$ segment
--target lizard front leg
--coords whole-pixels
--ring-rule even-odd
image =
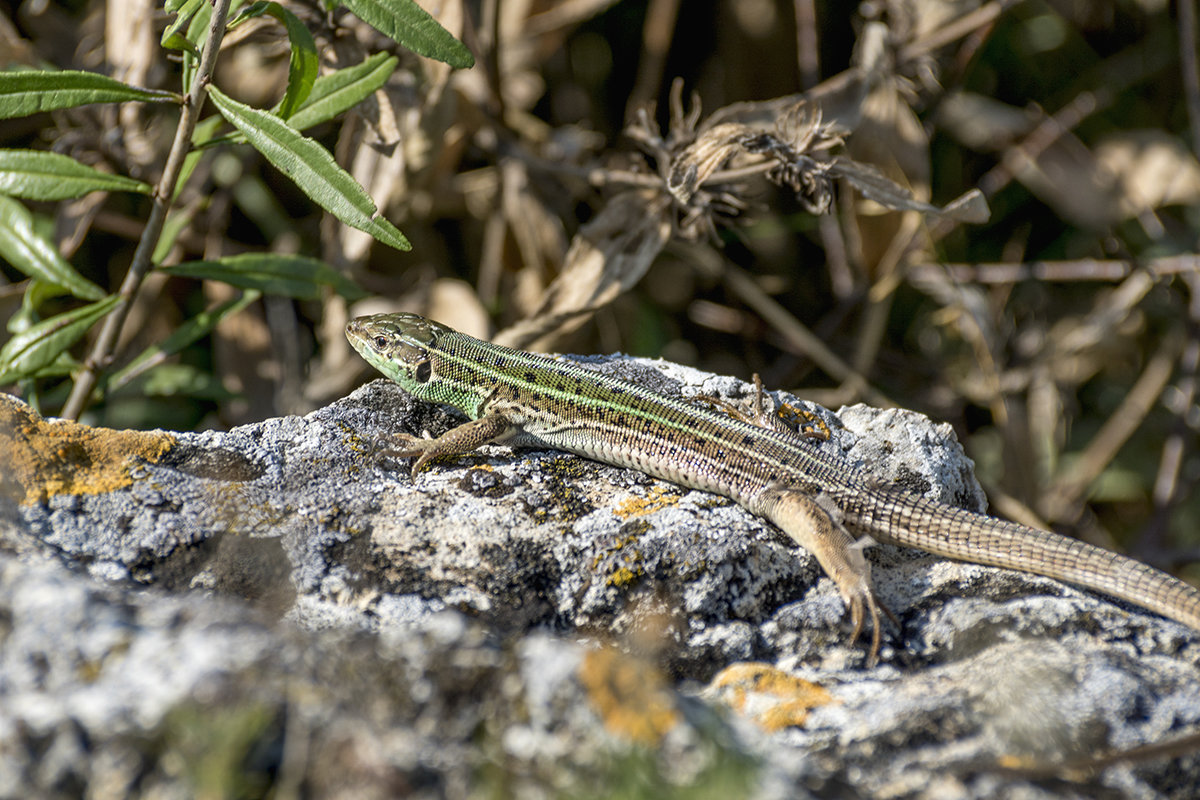
[[[503,415],[493,414],[460,425],[435,438],[430,439],[418,437],[403,433],[396,433],[391,435],[394,446],[380,452],[380,456],[402,458],[418,456],[411,469],[414,479],[423,465],[432,458],[445,455],[457,455],[470,452],[485,444],[503,441],[517,432],[517,427]]]

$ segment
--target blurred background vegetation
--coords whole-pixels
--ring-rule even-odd
[[[1197,238],[1200,231],[1200,95],[1193,0],[1023,0],[1019,2],[750,0],[475,0],[422,0],[421,5],[472,52],[475,66],[459,69],[415,54],[334,3],[285,0],[279,4],[311,31],[323,74],[385,52],[399,59],[383,86],[348,111],[304,131],[329,150],[413,245],[403,253],[335,220],[253,148],[228,137],[206,147],[172,202],[151,270],[138,285],[113,350],[112,373],[204,312],[242,304],[121,388],[87,395],[82,420],[117,427],[186,429],[222,427],[316,408],[350,391],[370,375],[340,333],[350,316],[385,310],[417,310],[470,333],[532,348],[657,356],[763,382],[833,406],[861,401],[916,409],[956,427],[999,513],[1124,550],[1184,575],[1200,559],[1196,379],[1200,359]],[[182,94],[180,52],[159,45],[174,16],[150,0],[26,0],[0,13],[0,65],[87,70]],[[180,117],[177,104],[91,104],[0,121],[0,147],[55,151],[102,170],[156,184]],[[21,200],[37,230],[83,276],[111,293],[125,281],[153,202],[143,193],[95,192],[60,202]],[[270,109],[289,86],[289,33],[266,14],[234,27],[223,39],[212,84],[247,106]],[[311,291],[244,293],[229,281],[168,274],[165,266],[251,253],[318,258],[364,291],[313,280]],[[31,298],[30,280],[0,260],[0,340],[81,303],[63,296]],[[63,367],[4,387],[59,414],[99,332],[96,326],[75,346]],[[986,222],[955,210],[973,188],[991,205]]]

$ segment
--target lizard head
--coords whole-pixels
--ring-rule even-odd
[[[351,345],[369,363],[386,376],[411,393],[422,396],[427,392],[422,391],[434,376],[431,352],[436,351],[439,338],[454,333],[451,329],[415,314],[407,313],[387,313],[360,317],[353,320],[346,326],[346,335]]]

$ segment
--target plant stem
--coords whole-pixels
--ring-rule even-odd
[[[225,28],[230,0],[215,0],[208,34],[190,92],[185,99],[174,139],[152,199],[151,211],[119,293],[121,302],[105,320],[101,331],[72,388],[71,394],[62,410],[63,417],[76,421],[87,406],[97,382],[98,373],[111,362],[113,350],[133,304],[134,298],[146,275],[153,266],[151,258],[161,235],[166,215],[175,193],[175,189],[207,91]]]

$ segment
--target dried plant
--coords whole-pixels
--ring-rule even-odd
[[[66,198],[67,177],[43,179],[37,199],[12,186],[24,169],[0,160],[0,229],[50,266],[36,281],[8,249],[0,298],[10,337],[0,360],[12,388],[53,411],[91,407],[94,420],[134,426],[224,425],[314,407],[346,392],[359,374],[339,331],[348,315],[388,307],[422,311],[474,333],[534,348],[658,352],[721,372],[762,372],[769,385],[799,386],[825,402],[900,403],[954,421],[1001,512],[1096,539],[1120,538],[1152,561],[1188,561],[1196,502],[1196,210],[1200,202],[1200,82],[1192,4],[1050,4],[1032,16],[1012,2],[872,2],[811,15],[812,3],[719,4],[711,17],[674,3],[624,4],[595,0],[559,4],[438,2],[435,23],[476,55],[471,70],[412,55],[368,16],[391,0],[327,5],[300,0],[263,4],[224,37],[212,82],[226,98],[301,127],[374,204],[363,225],[393,219],[415,248],[403,256],[314,202],[230,127],[215,128],[224,113],[250,120],[237,106],[192,105],[198,127],[174,190],[164,168],[209,28],[193,21],[209,3],[173,1],[165,16],[150,2],[89,2],[24,4],[0,18],[0,51],[9,62],[103,74],[146,94],[6,119],[0,159],[64,157],[88,168],[89,192]],[[321,92],[349,76],[361,93],[326,116],[302,100],[314,53]],[[141,416],[120,419],[110,398],[138,397]]]

